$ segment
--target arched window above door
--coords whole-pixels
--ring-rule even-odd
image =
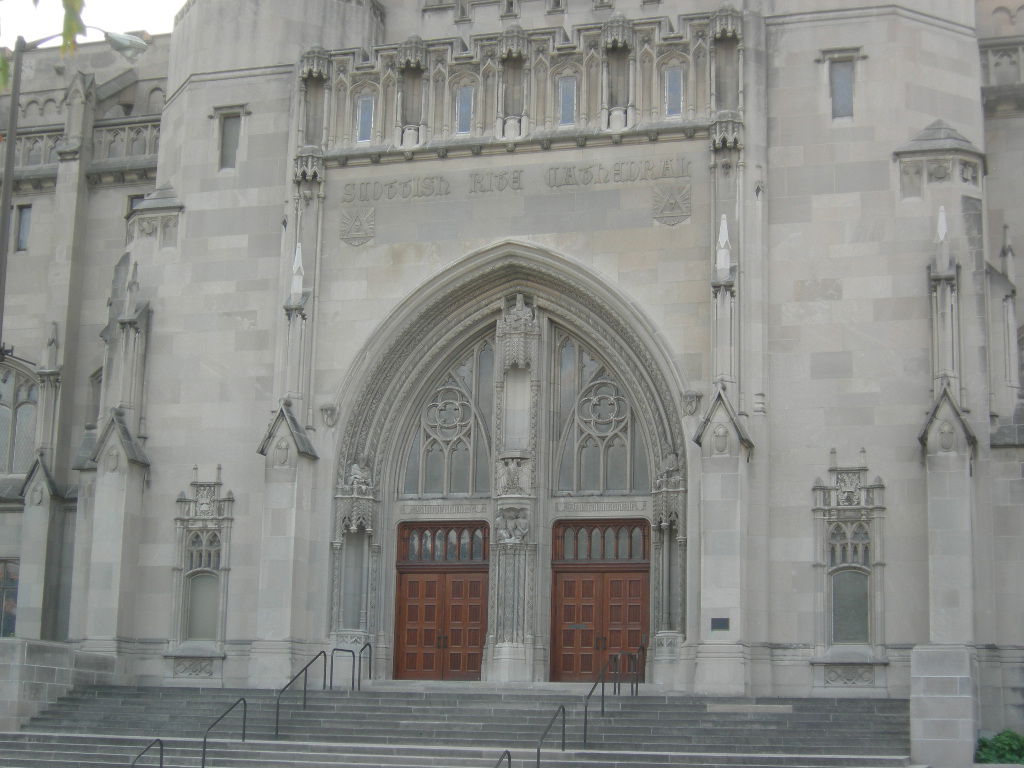
[[[432,390],[428,400],[418,409],[418,422],[409,442],[401,492],[405,496],[485,496],[491,493],[491,428],[494,397],[494,338],[489,337],[476,343],[471,350],[449,369],[439,385]]]
[[[557,439],[554,490],[558,493],[649,493],[651,486],[646,448],[629,397],[614,375],[586,345],[564,332],[557,332],[555,339],[555,432]]]

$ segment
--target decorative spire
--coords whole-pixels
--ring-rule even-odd
[[[937,249],[936,256],[936,269],[939,274],[947,274],[952,270],[953,266],[951,258],[947,218],[944,206],[939,206],[936,234]]]
[[[293,262],[292,273],[291,291],[290,292],[292,296],[298,296],[302,294],[303,290],[303,281],[304,273],[302,257],[301,241],[296,244]]]
[[[716,276],[721,277],[726,276],[732,266],[731,249],[731,243],[729,237],[727,219],[726,215],[722,214],[720,221],[720,226],[717,244],[715,268],[716,272]]]

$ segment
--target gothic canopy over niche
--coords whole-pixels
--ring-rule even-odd
[[[588,354],[587,347],[599,351],[601,362],[615,376],[597,375],[591,380],[571,383],[581,397],[587,394],[601,413],[581,413],[566,421],[566,434],[560,435],[562,446],[587,431],[610,429],[609,435],[595,433],[602,450],[633,451],[629,478],[608,478],[611,485],[627,482],[641,493],[644,484],[631,478],[649,472],[632,441],[632,424],[645,424],[649,455],[658,467],[664,457],[685,455],[678,398],[685,389],[651,322],[630,302],[580,264],[528,244],[506,242],[468,256],[414,291],[379,327],[365,346],[369,353],[340,388],[338,408],[343,426],[338,453],[338,483],[344,485],[353,462],[367,469],[377,489],[389,483],[404,490],[407,479],[421,490],[421,475],[384,478],[384,468],[407,467],[408,445],[409,403],[421,404],[424,381],[435,386],[438,409],[446,406],[445,419],[459,411],[464,417],[446,426],[427,409],[420,422],[421,440],[437,440],[446,450],[477,451],[485,447],[486,425],[479,417],[479,382],[437,381],[437,371],[459,367],[452,350],[465,357],[494,354],[490,333],[510,296],[529,295],[534,307],[555,323],[562,338],[574,340],[564,351],[567,355]],[[608,407],[616,411],[610,427],[599,423]],[[483,473],[471,485],[470,493],[483,492]],[[578,484],[577,474],[566,474],[568,482]],[[389,457],[392,450],[402,451],[402,456]]]

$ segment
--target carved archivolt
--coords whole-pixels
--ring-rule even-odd
[[[415,401],[424,380],[442,364],[455,348],[464,347],[466,338],[495,324],[504,308],[506,297],[520,293],[533,297],[533,305],[580,337],[598,342],[607,361],[620,374],[622,387],[633,395],[632,406],[649,429],[654,456],[684,456],[679,399],[685,389],[649,321],[633,305],[580,265],[530,245],[508,242],[470,256],[446,270],[444,274],[412,294],[378,329],[365,348],[371,352],[338,391],[350,397],[337,406],[344,426],[338,453],[338,478],[343,485],[353,462],[360,461],[374,479],[393,484],[394,478],[383,478],[388,450],[397,444],[398,433],[408,421],[407,404]],[[679,477],[686,478],[685,466],[679,466]]]

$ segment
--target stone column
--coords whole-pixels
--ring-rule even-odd
[[[723,391],[719,389],[695,438],[702,449],[701,472],[701,570],[698,648],[694,692],[715,695],[744,695],[749,693],[749,654],[747,649],[745,564],[747,513],[745,498],[747,459],[752,444]]]
[[[529,628],[527,598],[534,587],[534,580],[531,573],[533,558],[530,551],[536,549],[521,539],[507,538],[493,545],[491,553],[494,588],[492,592],[497,598],[498,605],[493,613],[495,620],[493,631],[494,642],[488,679],[501,682],[529,680],[532,667],[532,637],[528,640]],[[504,509],[499,514],[510,514],[512,510]],[[513,526],[520,519],[514,517]]]
[[[252,643],[249,667],[249,684],[256,687],[281,687],[291,676],[295,642],[307,639],[309,633],[305,611],[309,586],[308,555],[310,548],[311,490],[314,486],[313,471],[317,455],[291,410],[291,401],[285,400],[258,450],[265,458],[265,478],[257,586],[260,595],[256,618],[256,640]]]
[[[975,437],[956,404],[951,382],[945,380],[928,423],[920,437],[926,453],[927,503],[929,643],[916,646],[911,652],[911,760],[940,768],[971,765],[976,742],[980,711],[978,665],[974,633],[974,578],[973,537],[974,495],[972,477]]]
[[[532,679],[534,621],[531,598],[535,585],[534,571],[536,544],[529,543],[531,525],[536,526],[535,487],[536,426],[539,403],[539,383],[535,366],[540,332],[534,309],[522,294],[506,297],[504,310],[496,329],[498,385],[496,392],[495,444],[499,449],[494,475],[495,517],[491,538],[490,596],[488,633],[490,668],[483,673],[487,679],[502,681],[528,681]]]
[[[47,554],[52,518],[51,505],[53,501],[37,464],[36,477],[30,477],[25,496],[25,503],[22,519],[21,543],[19,556],[20,576],[17,612],[16,633],[19,638],[43,639],[43,611],[47,565]]]

